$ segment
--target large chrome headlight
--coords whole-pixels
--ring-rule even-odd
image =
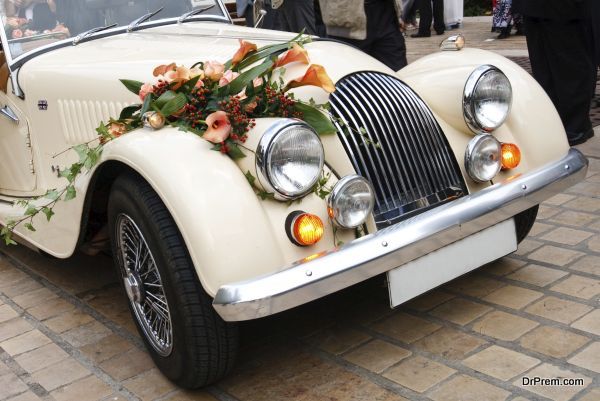
[[[279,121],[270,127],[263,135],[258,145],[256,153],[256,164],[258,177],[265,190],[274,193],[276,198],[286,200],[299,198],[310,191],[320,177],[324,162],[324,150],[318,134],[304,122],[288,119]]]
[[[467,172],[472,179],[477,182],[482,182],[489,181],[497,175],[501,168],[501,144],[496,138],[488,134],[481,134],[474,137],[468,144],[465,154],[465,165]]]
[[[491,65],[482,65],[473,71],[467,80],[464,91],[463,102],[463,109],[465,121],[471,130],[475,133],[489,133],[501,126],[507,117],[510,111],[512,100],[512,88],[509,80],[498,68]]]

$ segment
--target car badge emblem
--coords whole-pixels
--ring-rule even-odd
[[[38,102],[38,106],[39,110],[44,111],[46,111],[48,108],[48,102],[45,100],[39,100]]]

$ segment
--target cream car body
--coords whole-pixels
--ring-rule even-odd
[[[187,248],[201,284],[210,297],[215,297],[222,287],[224,296],[230,293],[244,294],[243,289],[231,289],[228,285],[270,275],[302,264],[321,255],[343,252],[346,246],[336,247],[326,202],[312,193],[296,202],[263,201],[258,198],[244,177],[245,170],[256,171],[252,153],[237,163],[211,150],[211,144],[192,134],[166,128],[159,131],[143,128],[112,141],[106,146],[98,167],[76,181],[77,198],[57,205],[52,222],[36,217],[34,233],[20,226],[16,233],[21,241],[62,259],[71,256],[86,233],[89,206],[106,208],[105,193],[118,175],[126,171],[134,171],[150,184],[175,221]],[[0,220],[4,223],[23,212],[12,204],[14,200],[43,194],[50,188],[59,188],[65,184],[56,171],[73,162],[75,156],[64,149],[94,139],[99,122],[117,116],[122,107],[140,101],[120,84],[119,78],[151,81],[153,67],[173,61],[187,66],[202,60],[224,61],[236,51],[240,37],[261,46],[291,39],[291,34],[233,26],[224,17],[222,21],[171,23],[130,32],[108,31],[74,46],[66,46],[15,59],[6,93],[0,93],[0,105],[13,111],[18,123],[5,116],[0,116]],[[569,155],[578,162],[553,191],[530,194],[526,201],[505,214],[504,220],[581,178],[587,169],[582,157],[571,153],[558,115],[538,84],[514,63],[498,55],[474,49],[436,53],[418,60],[397,73],[357,50],[336,42],[317,40],[306,46],[312,62],[325,66],[334,83],[357,71],[372,71],[397,76],[417,93],[428,105],[441,128],[460,167],[469,194],[475,194],[493,184],[512,179],[561,161]],[[465,83],[476,67],[489,63],[500,69],[511,82],[513,90],[512,108],[505,122],[493,134],[502,142],[516,143],[523,153],[522,162],[516,169],[501,172],[490,182],[478,183],[469,178],[463,161],[466,148],[474,136],[463,118],[463,100]],[[351,278],[318,290],[290,301],[269,301],[270,295],[254,306],[256,299],[248,301],[249,306],[230,312],[231,305],[222,305],[218,310],[225,320],[242,320],[272,314],[352,284],[361,279]],[[300,209],[320,216],[326,225],[324,239],[312,247],[299,247],[291,243],[285,232],[285,221],[290,212]],[[322,136],[326,160],[325,173],[333,172],[329,184],[356,172],[338,136]],[[422,247],[420,253],[409,253],[394,268],[486,227],[480,224],[479,229],[470,229],[448,241]],[[263,118],[250,133],[248,147],[255,148],[263,133],[274,121]],[[297,97],[327,102],[327,94],[317,88],[296,89]],[[307,66],[291,64],[284,74],[286,80],[300,76]],[[338,230],[337,239],[352,246],[355,230]],[[427,273],[425,290],[439,284],[433,271]],[[372,218],[365,224],[372,236],[377,230]],[[318,271],[299,270],[304,280]],[[387,269],[366,274],[363,279]]]

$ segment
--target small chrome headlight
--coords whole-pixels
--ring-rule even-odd
[[[350,175],[344,177],[336,183],[328,199],[328,214],[337,225],[346,228],[352,228],[357,227],[364,223],[373,210],[374,204],[374,192],[370,183],[363,177],[356,175]]]
[[[467,172],[472,179],[477,182],[482,182],[489,181],[497,175],[501,168],[501,144],[496,138],[488,134],[481,134],[474,137],[468,144],[465,154],[465,164]]]
[[[465,121],[471,130],[475,133],[488,133],[496,129],[501,126],[507,117],[510,111],[512,100],[512,88],[510,82],[503,72],[491,65],[482,65],[474,70],[467,80],[464,91],[463,100],[463,109]]]
[[[264,133],[259,142],[256,153],[256,165],[258,177],[261,183],[266,190],[275,194],[276,198],[286,200],[299,198],[310,191],[320,177],[324,162],[324,150],[318,134],[304,122],[287,119],[281,120],[274,124]]]

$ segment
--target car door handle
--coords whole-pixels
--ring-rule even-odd
[[[19,119],[13,110],[8,106],[5,106],[0,109],[0,114],[1,114],[9,119],[14,123],[17,124],[19,123]]]

